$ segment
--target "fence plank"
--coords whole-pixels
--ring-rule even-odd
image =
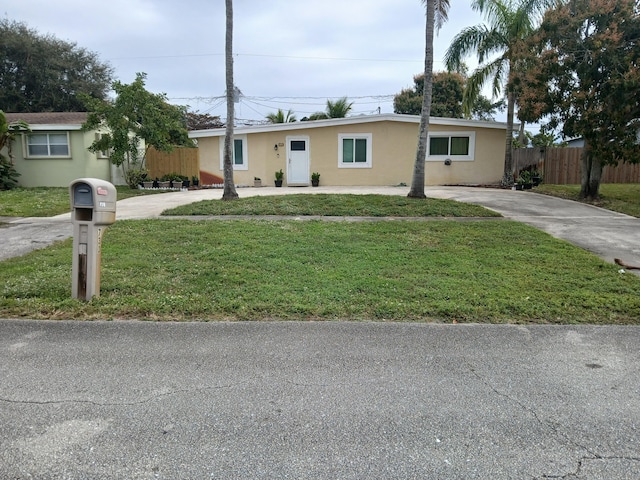
[[[199,152],[199,148],[176,147],[170,152],[161,152],[152,147],[147,151],[146,160],[146,167],[151,178],[160,178],[164,175],[171,173],[177,173],[190,179],[194,176],[199,178],[200,171]]]
[[[520,171],[533,165],[542,172],[544,182],[550,184],[581,184],[581,160],[582,148],[566,147],[548,147],[546,148],[536,148],[514,149],[513,156],[516,174]],[[640,183],[640,164],[628,164],[622,163],[617,166],[604,166],[601,183]]]

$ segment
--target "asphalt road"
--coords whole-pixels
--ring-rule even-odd
[[[640,467],[640,329],[633,327],[458,325],[358,323],[189,323],[87,322],[0,320],[0,478],[5,479],[412,479],[638,479]]]

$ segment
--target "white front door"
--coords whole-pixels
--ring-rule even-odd
[[[309,180],[310,176],[309,169],[309,137],[304,136],[296,137],[287,137],[287,155],[288,159],[287,168],[287,185],[309,185]]]

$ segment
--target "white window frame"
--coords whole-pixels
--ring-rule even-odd
[[[347,134],[338,134],[338,168],[372,168],[372,133],[347,133]],[[350,139],[354,140],[362,139],[366,140],[366,162],[343,162],[343,141],[346,139]]]
[[[247,135],[234,135],[234,144],[236,140],[242,140],[243,160],[243,164],[237,164],[233,163],[233,169],[240,171],[245,171],[249,169],[248,145]],[[223,171],[224,169],[224,137],[219,137],[220,164],[220,170]],[[232,147],[232,151],[235,161],[235,151]]]
[[[41,159],[58,158],[71,158],[71,146],[69,132],[67,131],[61,131],[57,132],[33,132],[23,136],[24,138],[24,144],[25,158]],[[34,136],[47,136],[47,142],[46,144],[48,152],[46,155],[32,155],[30,151],[30,145],[29,139]],[[65,135],[66,137],[67,155],[51,155],[51,146],[50,135]]]
[[[426,161],[442,161],[446,160],[457,161],[475,161],[475,143],[476,131],[436,131],[429,133],[427,141],[427,150]],[[469,150],[467,155],[450,155],[451,147],[451,137],[469,137]],[[432,138],[449,138],[449,153],[445,155],[429,155],[430,143]]]
[[[108,149],[110,150],[104,151],[104,150],[96,152],[96,157],[99,159],[109,159],[111,155],[112,151],[112,149]],[[103,133],[96,133],[95,136],[96,141],[100,140],[105,134]]]

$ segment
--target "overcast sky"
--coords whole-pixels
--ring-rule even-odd
[[[403,88],[413,86],[412,76],[423,71],[425,11],[421,0],[234,0],[234,53],[235,83],[243,95],[236,109],[236,118],[260,120],[278,108],[292,109],[299,118],[323,109],[327,99],[348,96],[354,103],[353,114],[389,113],[393,112],[392,97]],[[166,93],[173,103],[189,105],[192,110],[226,117],[224,101],[225,83],[224,54],[225,20],[225,0],[23,0],[6,3],[0,12],[10,20],[21,21],[43,34],[49,33],[95,52],[114,67],[117,79],[125,83],[133,82],[136,72],[147,72],[147,90],[156,93]],[[453,37],[465,27],[478,24],[482,19],[469,6],[468,2],[453,0],[448,21],[435,39],[435,71],[444,69],[443,56]],[[468,65],[476,65],[471,58]]]

